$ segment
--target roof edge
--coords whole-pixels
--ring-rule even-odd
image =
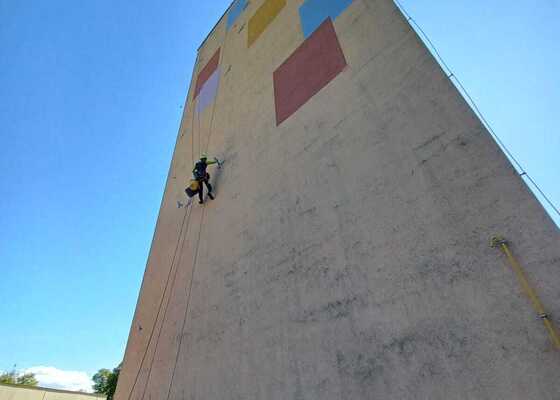
[[[235,2],[237,0],[232,0],[232,1],[225,11],[212,28],[201,43],[197,49],[197,51],[201,51],[200,50],[214,31],[219,24],[226,15],[231,8]]]
[[[53,392],[56,393],[75,394],[97,398],[101,398],[105,399],[106,397],[105,395],[101,394],[90,393],[73,391],[58,389],[49,388],[37,386],[33,386],[16,384],[0,383],[0,386],[16,388],[21,389],[27,389],[39,391]]]

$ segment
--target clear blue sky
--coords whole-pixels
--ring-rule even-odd
[[[186,0],[146,1],[0,0],[0,318],[0,370],[9,368],[16,362],[21,369],[41,365],[93,373],[99,368],[115,366],[121,360],[149,248],[197,47],[229,4],[229,0],[195,1]],[[556,203],[560,205],[560,137],[558,127],[560,96],[560,46],[559,1],[480,1],[401,0],[405,6],[424,27],[475,98],[505,142]]]

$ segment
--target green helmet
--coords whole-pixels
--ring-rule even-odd
[[[202,153],[200,158],[203,159],[207,159],[208,157],[207,153],[205,152]]]

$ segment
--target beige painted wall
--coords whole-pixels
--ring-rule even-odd
[[[246,22],[263,0],[252,0],[233,30],[225,34],[225,19],[220,22],[199,51],[198,72],[220,46],[222,74],[217,101],[198,118],[192,118],[191,93],[183,118],[117,390],[117,399],[426,399],[557,400],[560,392],[560,358],[501,254],[487,245],[494,233],[507,237],[550,313],[560,317],[560,233],[459,94],[390,0],[357,0],[334,24],[349,67],[279,128],[275,123],[272,73],[304,40],[296,18],[301,0],[291,0],[256,43],[247,50]],[[193,147],[195,159],[202,149],[227,161],[223,170],[212,173],[218,199],[203,206],[177,209],[192,168]]]
[[[97,400],[104,400],[106,397],[102,395],[97,395],[75,392],[57,390],[51,389],[16,386],[0,384],[0,400]]]

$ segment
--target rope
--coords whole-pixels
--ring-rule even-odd
[[[548,314],[547,314],[543,305],[535,291],[531,286],[523,269],[510,250],[507,241],[500,237],[495,237],[491,239],[491,247],[498,248],[505,254],[521,285],[523,290],[531,302],[540,319],[542,320],[548,332],[552,342],[557,349],[560,350],[560,338],[553,323]]]
[[[398,8],[405,17],[413,29],[416,27],[416,31],[420,34],[419,36],[424,38],[429,47],[444,70],[447,74],[449,79],[454,80],[459,90],[468,101],[475,114],[480,118],[484,125],[501,149],[515,166],[516,171],[521,178],[525,177],[536,190],[555,213],[560,217],[560,210],[552,201],[530,175],[497,134],[461,81],[445,61],[435,45],[430,38],[422,28],[412,17],[401,4],[399,0],[394,0]]]
[[[192,121],[191,140],[191,165],[194,164],[194,125],[195,127],[194,122],[195,118],[194,117],[194,112],[196,112],[194,109],[194,104],[193,107],[193,114]]]
[[[154,332],[161,309],[169,284],[171,274],[177,253],[183,230],[185,226],[185,221],[187,221],[187,233],[190,225],[190,216],[192,213],[192,206],[189,213],[187,205],[181,225],[170,268],[164,288],[164,291],[158,307],[156,317],[152,326],[148,341],[132,386],[126,399],[130,400],[135,388],[150,346],[152,341]],[[156,348],[151,362],[147,381],[149,380],[159,341],[163,325],[165,321],[165,317],[172,292],[171,291],[164,313],[164,315],[156,343]],[[193,105],[193,112],[191,122],[192,129],[191,132],[191,145],[192,143],[191,159],[194,160],[194,119],[195,111]],[[182,251],[186,236],[186,234],[181,247],[180,259],[182,256]],[[142,398],[144,398],[147,387],[147,382],[143,391]],[[172,287],[174,287],[177,269],[176,267]],[[189,88],[189,93],[192,87],[192,79]]]
[[[205,150],[207,152],[209,147],[210,141],[213,131],[213,124],[216,106],[217,104],[220,92],[219,90],[221,85],[221,79],[219,80],[217,91],[216,98],[212,107],[211,120],[210,118],[209,131],[208,138]],[[220,56],[220,65],[223,58],[224,49],[222,49]],[[226,34],[224,41],[224,43],[227,38],[227,31]]]
[[[187,297],[187,303],[182,324],[180,337],[171,379],[168,389],[166,400],[169,400],[171,393],[178,363],[179,358],[181,351],[186,323],[187,323],[193,284],[198,258],[201,235],[203,224],[206,214],[206,208],[203,208],[203,210],[200,222],[197,242],[189,287],[189,291]],[[221,79],[218,85],[216,98],[212,107],[211,119],[210,119],[208,139],[205,151],[208,151],[210,141],[213,131],[213,124],[216,106],[218,102],[219,91],[221,84]],[[225,50],[225,46],[223,46],[220,56],[219,66],[221,63]],[[224,44],[226,43],[227,37],[227,29],[224,39]],[[201,130],[199,126],[199,137]],[[199,138],[199,147],[201,143]]]
[[[188,312],[190,308],[190,302],[191,296],[194,277],[197,263],[200,243],[201,236],[202,226],[204,220],[206,208],[203,208],[203,211],[201,219],[197,242],[191,275],[189,287],[189,291],[187,297],[187,303],[185,311],[182,325],[181,329],[181,333],[179,337],[179,343],[177,351],[171,379],[169,386],[168,391],[166,398],[168,400],[170,396],[173,383],[175,376],[176,370],[181,349],[183,341],[184,331],[188,317]]]
[[[160,340],[162,330],[166,319],[168,306],[174,290],[177,272],[178,268],[175,268],[172,282],[171,291],[166,303],[159,331],[157,336],[155,348],[148,372],[148,376],[145,382],[142,395],[142,399],[144,399],[151,377],[152,370]],[[203,214],[201,219],[196,248],[195,253],[195,258],[192,272],[185,316],[181,332],[184,332],[187,315],[190,305],[190,299],[193,279],[197,261],[201,234],[206,209],[203,209]],[[171,390],[182,342],[182,334],[181,334],[178,351],[176,357],[172,378],[168,391],[168,397]],[[188,214],[187,229],[185,236],[182,242],[179,260],[182,258],[183,249],[190,226],[190,217],[192,214],[192,206]],[[206,150],[208,149],[211,135],[213,131],[212,127],[217,100],[217,97],[213,106],[209,129],[210,130]],[[201,139],[200,114],[194,110],[192,111],[197,114],[199,126],[198,132],[199,138],[198,145],[200,150],[202,142]],[[194,140],[195,136],[193,129],[192,136],[192,147],[191,158],[194,163]],[[153,335],[154,325],[148,345],[144,354],[141,364],[142,366]],[[141,366],[136,377],[135,382],[129,396],[129,400],[136,384]],[[157,322],[162,302],[158,310],[158,315],[155,322]],[[192,124],[194,129],[194,115],[193,113]],[[175,258],[175,253],[174,256],[172,266]],[[175,252],[177,251],[177,246]],[[168,281],[169,283],[169,274]],[[167,291],[167,282],[166,289]]]
[[[195,110],[196,114],[197,112],[198,126],[198,158],[201,154],[201,127],[200,116],[200,112]],[[194,164],[194,159],[193,162]]]
[[[130,400],[135,388],[146,357],[147,353],[152,341],[154,332],[156,327],[157,323],[168,287],[170,280],[171,274],[179,246],[180,241],[187,217],[187,210],[185,210],[180,230],[175,248],[164,289],[152,327],[150,333],[147,345],[143,355],[132,386],[127,399]]]
[[[148,373],[148,377],[146,379],[143,390],[142,399],[144,399],[147,388],[150,380],[153,367],[160,341],[161,333],[162,333],[164,324],[167,316],[167,312],[171,299],[173,295],[174,291],[178,268],[181,262],[183,251],[184,245],[189,232],[190,224],[190,218],[192,214],[192,208],[190,206],[186,224],[187,228],[184,236],[182,241],[181,248],[178,259],[177,266],[174,271],[172,282],[171,290],[169,295],[165,306],[161,324],[158,333],[152,359],[150,365]]]
[[[148,375],[144,385],[142,396],[141,398],[144,399],[151,377],[153,366],[159,345],[161,334],[166,319],[168,306],[174,290],[177,272],[178,268],[175,268],[175,272],[173,277],[173,281],[170,295],[167,300],[161,325],[159,330],[153,355],[150,365]],[[191,164],[194,163],[194,144],[195,136],[194,125],[195,113],[198,121],[198,141],[199,153],[201,146],[201,132],[200,113],[197,111],[193,103],[193,110],[191,140]],[[179,260],[182,258],[183,249],[190,226],[190,218],[192,214],[192,207],[190,207],[190,212],[188,213],[187,230],[182,242]],[[199,229],[199,234],[196,251],[198,255],[198,248],[200,241],[200,237],[201,229]],[[189,299],[187,305],[187,310],[190,302],[190,289],[189,292]],[[212,121],[215,107],[215,103],[213,104]],[[192,275],[191,277],[191,288],[192,286]],[[193,268],[193,277],[194,275],[194,266]],[[203,219],[204,215],[205,210],[203,212]],[[147,347],[144,358],[147,352]],[[171,391],[171,385],[169,389]],[[201,226],[202,224],[202,219],[201,220]],[[159,309],[158,314],[159,316]]]
[[[161,335],[167,314],[167,310],[174,290],[177,272],[178,268],[175,268],[170,295],[167,300],[161,325],[159,330],[153,355],[150,365],[147,378],[143,390],[141,399],[144,399],[151,377],[153,366],[159,345]],[[193,164],[195,159],[194,150],[194,142],[196,137],[195,126],[195,113],[198,120],[199,149],[200,147],[200,116],[195,107],[195,100],[194,98],[192,103],[191,134],[191,164]],[[181,250],[179,254],[179,262],[182,258],[183,250],[186,239],[188,236],[190,225],[190,220],[192,213],[192,207],[190,207],[190,211],[187,218],[187,229],[181,245]],[[142,362],[143,362],[149,346],[147,346]],[[177,265],[179,265],[178,261]]]

